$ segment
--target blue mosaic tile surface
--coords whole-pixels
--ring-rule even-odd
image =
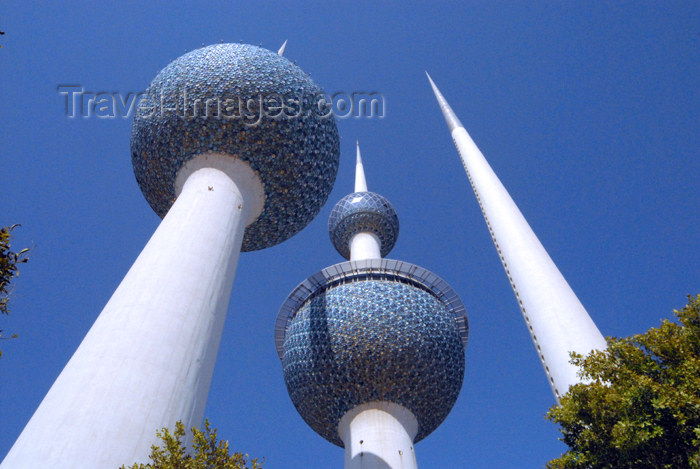
[[[379,239],[381,243],[381,256],[386,257],[393,248],[397,240],[399,231],[399,221],[394,208],[386,198],[379,194],[371,192],[356,192],[343,197],[334,207],[329,218],[329,233],[331,241],[338,252],[346,259],[350,259],[350,241],[355,234],[365,231],[374,233]]]
[[[244,44],[217,44],[190,52],[173,61],[158,74],[150,85],[134,119],[131,136],[132,161],[137,181],[149,204],[159,216],[164,217],[175,199],[173,185],[178,171],[185,162],[198,154],[210,151],[225,153],[249,163],[263,182],[266,197],[264,210],[260,217],[245,230],[242,251],[262,249],[280,243],[304,228],[319,212],[333,187],[339,163],[339,140],[335,120],[328,107],[323,105],[322,91],[307,74],[287,59],[265,49]]]
[[[456,401],[463,381],[465,365],[464,347],[453,314],[433,295],[415,286],[388,280],[364,279],[334,286],[313,297],[302,306],[292,320],[286,332],[282,362],[285,382],[290,396],[297,410],[310,427],[333,444],[344,446],[337,432],[338,422],[348,410],[370,401],[390,401],[404,406],[414,414],[420,424],[416,442],[434,431],[446,417]]]

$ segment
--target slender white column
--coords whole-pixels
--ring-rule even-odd
[[[488,163],[431,79],[430,81],[446,120],[492,237],[513,289],[557,401],[571,385],[580,382],[576,367],[569,363],[569,351],[585,354],[595,349],[606,349],[604,338],[544,248]]]
[[[418,422],[411,412],[402,406],[388,402],[371,402],[356,407],[345,414],[340,421],[338,430],[345,447],[345,469],[418,469],[413,445],[413,441],[418,431]]]
[[[381,258],[380,245],[380,241],[374,233],[368,232],[360,232],[353,236],[350,243],[350,261],[369,259],[377,259]]]
[[[2,469],[75,468],[110,469],[135,462],[146,462],[158,428],[172,426],[181,419],[187,428],[201,423],[238,259],[245,226],[257,217],[262,206],[262,186],[249,165],[211,154],[201,156],[182,170],[180,179],[185,181],[180,195],[103,310],[81,344],[52,387],[3,462]],[[85,314],[78,305],[75,314]]]

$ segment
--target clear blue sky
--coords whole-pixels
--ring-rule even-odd
[[[686,295],[700,292],[699,264],[700,84],[700,2],[528,2],[484,1],[422,5],[366,2],[264,2],[190,2],[181,7],[164,2],[52,5],[45,1],[0,5],[0,117],[0,159],[3,179],[0,224],[21,223],[15,246],[34,246],[11,299],[12,315],[1,318],[0,328],[20,334],[20,339],[2,342],[0,394],[0,455],[4,456],[160,221],[143,199],[132,172],[129,148],[130,119],[67,119],[57,85],[78,84],[90,91],[126,92],[143,90],[160,69],[184,52],[210,43],[242,41],[275,50],[288,38],[287,57],[295,61],[329,92],[377,91],[386,98],[385,118],[338,120],[342,153],[337,185],[319,217],[300,234],[274,248],[241,256],[206,414],[235,448],[266,458],[267,468],[298,469],[342,467],[343,451],[317,436],[299,417],[287,395],[273,341],[273,322],[286,295],[310,274],[341,260],[328,240],[326,222],[333,204],[352,189],[355,139],[360,139],[370,189],[383,194],[394,204],[401,220],[401,233],[391,257],[419,264],[445,278],[462,298],[469,315],[471,329],[465,381],[460,398],[444,424],[416,447],[421,468],[535,468],[564,451],[556,427],[542,418],[554,399],[425,74],[428,70],[603,333],[617,337],[642,332],[686,303]]]

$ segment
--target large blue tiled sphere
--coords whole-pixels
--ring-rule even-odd
[[[430,434],[446,417],[457,399],[463,380],[465,364],[464,347],[453,313],[434,295],[418,287],[399,281],[363,278],[332,286],[307,300],[291,320],[285,334],[282,359],[284,378],[291,398],[298,412],[311,428],[331,442],[343,446],[337,430],[339,421],[346,412],[359,405],[372,401],[389,401],[403,406],[413,413],[419,424],[416,442]]]
[[[346,259],[350,259],[350,242],[353,236],[360,232],[370,232],[376,235],[380,241],[381,247],[381,256],[386,257],[393,248],[398,237],[399,229],[399,220],[394,208],[386,198],[379,194],[371,192],[357,192],[345,195],[334,207],[329,218],[329,233],[331,241],[338,252]]]
[[[298,67],[285,58],[263,48],[241,44],[219,44],[202,48],[181,56],[163,69],[150,84],[135,116],[131,136],[132,161],[137,181],[148,202],[159,216],[164,217],[175,199],[174,180],[183,164],[198,154],[209,152],[223,153],[247,162],[258,175],[264,186],[265,198],[264,210],[257,220],[246,228],[242,250],[247,251],[260,249],[280,243],[302,229],[317,215],[333,187],[339,163],[339,141],[336,123],[319,87]]]

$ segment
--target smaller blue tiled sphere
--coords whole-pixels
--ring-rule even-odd
[[[174,182],[179,171],[187,161],[202,153],[217,152],[248,163],[258,176],[264,188],[265,199],[262,214],[245,229],[242,251],[262,249],[282,242],[304,228],[319,212],[333,187],[339,163],[339,140],[336,123],[323,92],[304,71],[284,57],[263,48],[244,44],[217,44],[196,50],[179,57],[159,72],[148,88],[133,121],[131,140],[132,161],[137,182],[150,205],[163,218],[175,200]]]
[[[379,194],[371,192],[356,192],[343,197],[334,207],[329,218],[329,233],[331,241],[338,252],[346,259],[350,259],[350,241],[355,234],[362,232],[370,232],[376,235],[380,241],[381,247],[380,251],[382,257],[386,257],[393,248],[397,240],[399,231],[399,220],[394,208],[386,198]]]
[[[400,281],[386,279],[387,273],[345,279],[342,284],[330,285],[316,293],[303,304],[290,321],[285,334],[282,359],[284,377],[289,394],[297,410],[310,427],[332,443],[343,446],[338,431],[338,423],[345,413],[357,406],[374,401],[389,401],[405,407],[416,417],[419,427],[416,442],[431,434],[448,415],[460,392],[465,368],[464,345],[454,313],[445,302],[423,288]]]

